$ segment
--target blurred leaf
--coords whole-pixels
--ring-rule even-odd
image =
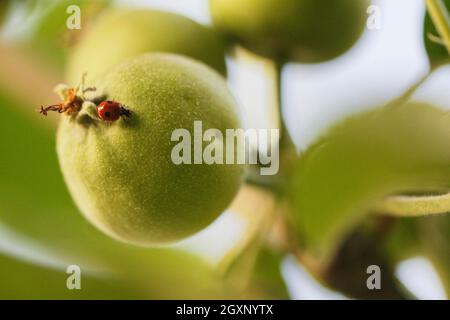
[[[71,275],[62,270],[52,269],[35,265],[6,256],[0,255],[0,264],[1,268],[0,277],[0,299],[142,299],[149,296],[131,287],[127,286],[124,282],[113,278],[98,278],[91,276],[86,276],[81,272],[81,290],[69,290],[66,285],[67,278]]]
[[[2,26],[7,15],[10,4],[10,1],[8,0],[4,0],[0,1],[0,27]]]
[[[272,225],[274,217],[279,213],[278,210],[277,200],[274,194],[262,188],[250,185],[244,185],[230,207],[231,211],[244,220],[246,225],[244,233],[242,237],[227,253],[222,259],[219,264],[219,268],[223,274],[228,285],[241,292],[243,298],[250,299],[276,299],[288,297],[286,291],[283,291],[284,283],[280,276],[279,263],[281,258],[271,253],[264,246],[268,232]]]
[[[50,250],[65,263],[78,265],[84,270],[98,270],[117,274],[128,282],[145,291],[149,297],[168,298],[204,298],[223,297],[221,280],[208,264],[196,257],[186,253],[169,249],[147,249],[120,243],[104,235],[92,227],[81,215],[72,203],[60,173],[54,145],[54,134],[30,118],[41,116],[30,106],[31,117],[27,117],[14,109],[24,108],[17,105],[0,92],[0,108],[2,112],[0,119],[0,149],[2,153],[0,160],[0,222]],[[38,121],[48,121],[45,117]]]
[[[242,237],[237,242],[225,255],[219,263],[219,268],[224,275],[226,283],[240,293],[242,298],[247,299],[280,299],[288,297],[284,283],[280,273],[280,267],[281,255],[272,252],[264,246],[270,228],[272,227],[274,217],[279,214],[280,207],[274,194],[263,188],[251,185],[244,185],[229,208],[234,214],[245,222],[245,230]]]
[[[439,37],[439,34],[435,27],[430,15],[426,12],[424,23],[424,41],[427,54],[432,67],[438,66],[439,65],[450,61],[450,56],[445,46],[434,41],[429,37]],[[444,0],[444,3],[449,11],[450,8],[450,0]]]
[[[252,275],[253,270],[255,266],[256,260],[260,251],[262,246],[262,242],[260,238],[257,238],[247,244],[231,262],[226,271],[225,278],[228,284],[237,289],[241,292],[243,292],[248,288],[250,279]]]
[[[77,40],[81,33],[88,28],[91,21],[100,11],[111,2],[108,0],[63,0],[59,1],[51,0],[34,0],[29,2],[34,4],[30,13],[38,16],[33,24],[26,26],[31,29],[23,32],[29,32],[28,40],[25,44],[30,46],[36,53],[40,54],[45,61],[58,67],[62,68],[65,62],[66,54],[70,51],[72,46]],[[67,8],[72,5],[76,5],[80,8],[81,16],[81,29],[68,29],[67,25],[67,21],[71,14],[67,12]]]
[[[289,297],[284,281],[281,275],[281,266],[282,254],[270,251],[267,247],[263,246],[262,239],[255,239],[243,249],[228,268],[226,276],[226,280],[229,285],[242,292],[242,299],[288,299]]]
[[[388,234],[383,247],[386,255],[393,266],[400,262],[423,253],[423,248],[421,242],[421,226],[420,226],[424,219],[423,217],[408,217],[404,218],[395,218],[394,224]]]
[[[423,243],[425,254],[432,262],[440,275],[442,282],[447,294],[447,298],[450,298],[450,214],[445,215],[429,217],[424,218],[423,225],[422,243]]]
[[[392,261],[386,253],[385,246],[387,237],[392,231],[397,219],[392,217],[374,216],[369,216],[364,220],[363,224],[356,227],[344,240],[321,276],[321,280],[334,289],[354,298],[361,299],[411,299],[413,297],[401,284],[395,275],[395,269],[396,263]],[[366,282],[370,274],[367,273],[367,268],[373,264],[379,267],[382,274],[382,284],[380,290],[368,290]]]
[[[450,185],[450,118],[445,112],[428,105],[416,103],[381,108],[355,116],[334,127],[304,154],[298,166],[294,180],[292,199],[296,212],[294,217],[301,244],[311,251],[314,255],[325,258],[330,257],[350,230],[364,219],[376,201],[393,194],[401,194],[420,191],[448,189]]]
[[[384,248],[392,263],[396,264],[399,262],[415,256],[423,256],[429,258],[435,267],[440,276],[448,297],[450,297],[450,215],[446,215],[425,217],[405,218],[396,219],[396,223],[389,234],[386,242]]]
[[[270,226],[275,214],[276,199],[274,194],[262,188],[253,185],[245,184],[241,188],[238,194],[233,201],[229,208],[233,213],[245,223],[245,230],[244,234],[219,262],[219,267],[223,273],[227,273],[232,264],[246,251],[257,244],[261,244],[264,236]]]
[[[269,250],[269,248],[263,248],[258,254],[255,266],[252,272],[249,288],[247,290],[247,295],[249,298],[266,299],[289,299],[289,294],[281,273],[281,264],[283,257],[281,254]]]
[[[56,71],[43,64],[41,60],[31,52],[0,42],[0,90],[7,92],[9,96],[13,97],[22,103],[20,106],[25,107],[23,110],[35,120],[40,122],[43,126],[49,126],[48,122],[43,122],[41,118],[37,117],[33,109],[37,109],[42,105],[48,105],[53,104],[59,100],[53,89],[57,83],[61,83],[61,79]],[[52,120],[52,124],[56,124],[57,115],[51,115],[48,119]]]

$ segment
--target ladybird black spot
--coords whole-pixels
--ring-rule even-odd
[[[112,117],[111,116],[111,114],[108,110],[106,113],[105,111],[105,116],[108,118]]]

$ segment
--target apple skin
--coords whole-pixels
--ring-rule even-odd
[[[239,189],[243,174],[244,165],[198,164],[173,164],[171,157],[172,148],[179,142],[171,142],[172,131],[184,127],[193,135],[193,122],[201,119],[204,129],[217,128],[225,135],[225,130],[239,128],[240,122],[235,102],[222,76],[206,65],[185,57],[169,54],[146,54],[123,62],[95,83],[98,91],[105,95],[104,99],[120,102],[131,112],[131,116],[122,118],[112,123],[105,122],[83,109],[76,117],[64,116],[59,127],[57,138],[57,151],[62,172],[74,200],[85,217],[101,230],[119,240],[145,246],[177,241],[194,234],[209,225],[226,209]]]
[[[230,39],[259,54],[274,59],[279,59],[305,63],[315,63],[330,60],[341,55],[353,46],[363,32],[367,18],[366,11],[370,2],[366,0],[210,0],[210,9],[215,27]]]

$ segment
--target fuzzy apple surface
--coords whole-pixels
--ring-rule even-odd
[[[132,114],[113,122],[106,122],[97,117],[94,111],[85,106],[75,117],[64,116],[58,131],[57,150],[63,174],[72,196],[82,213],[97,227],[117,239],[141,245],[149,245],[177,241],[202,230],[218,217],[228,206],[239,189],[243,172],[243,165],[175,164],[171,156],[174,147],[177,143],[170,139],[176,129],[184,128],[192,133],[194,121],[201,121],[204,129],[213,128],[223,131],[241,126],[236,105],[222,76],[207,66],[185,57],[169,54],[146,54],[123,62],[96,82],[97,90],[104,95],[104,99],[119,102]]]
[[[140,54],[158,52],[164,52],[184,55],[203,62],[225,75],[226,71],[225,60],[225,46],[221,38],[211,29],[195,22],[186,17],[171,13],[156,10],[119,8],[105,11],[91,27],[86,29],[70,56],[66,76],[69,82],[74,85],[79,82],[82,74],[86,71],[88,78],[93,79],[105,73],[108,69],[124,60]]]
[[[255,52],[270,58],[292,60],[305,63],[320,62],[332,59],[340,55],[353,46],[363,32],[367,17],[366,12],[369,2],[365,0],[210,0],[210,9],[215,27],[232,40]]]

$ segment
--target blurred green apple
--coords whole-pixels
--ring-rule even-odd
[[[165,52],[183,55],[204,62],[224,75],[226,74],[224,44],[221,38],[211,29],[201,25],[185,17],[176,14],[154,10],[138,9],[115,8],[104,12],[92,27],[86,30],[72,53],[67,70],[67,77],[70,83],[77,84],[80,80],[82,73],[87,72],[87,77],[92,79],[105,73],[108,69],[126,59],[140,54],[154,52]]]
[[[366,19],[366,10],[369,4],[368,0],[210,0],[210,8],[214,24],[217,28],[231,39],[260,54],[275,59],[283,59],[309,63],[326,61],[334,58],[344,53],[358,40],[364,30]]]
[[[171,142],[171,136],[176,129],[186,129],[194,138],[194,121],[202,121],[203,129],[216,128],[225,135],[225,130],[238,128],[240,124],[235,103],[222,76],[207,66],[189,58],[170,54],[146,54],[121,63],[95,84],[106,95],[105,100],[112,100],[120,103],[130,110],[132,116],[122,118],[113,123],[104,121],[82,109],[76,117],[64,117],[58,132],[57,149],[62,170],[75,202],[87,218],[103,231],[121,240],[143,245],[176,241],[191,235],[203,229],[219,216],[235,196],[241,183],[243,171],[242,165],[214,164],[175,164],[171,158],[172,150],[177,143]]]

